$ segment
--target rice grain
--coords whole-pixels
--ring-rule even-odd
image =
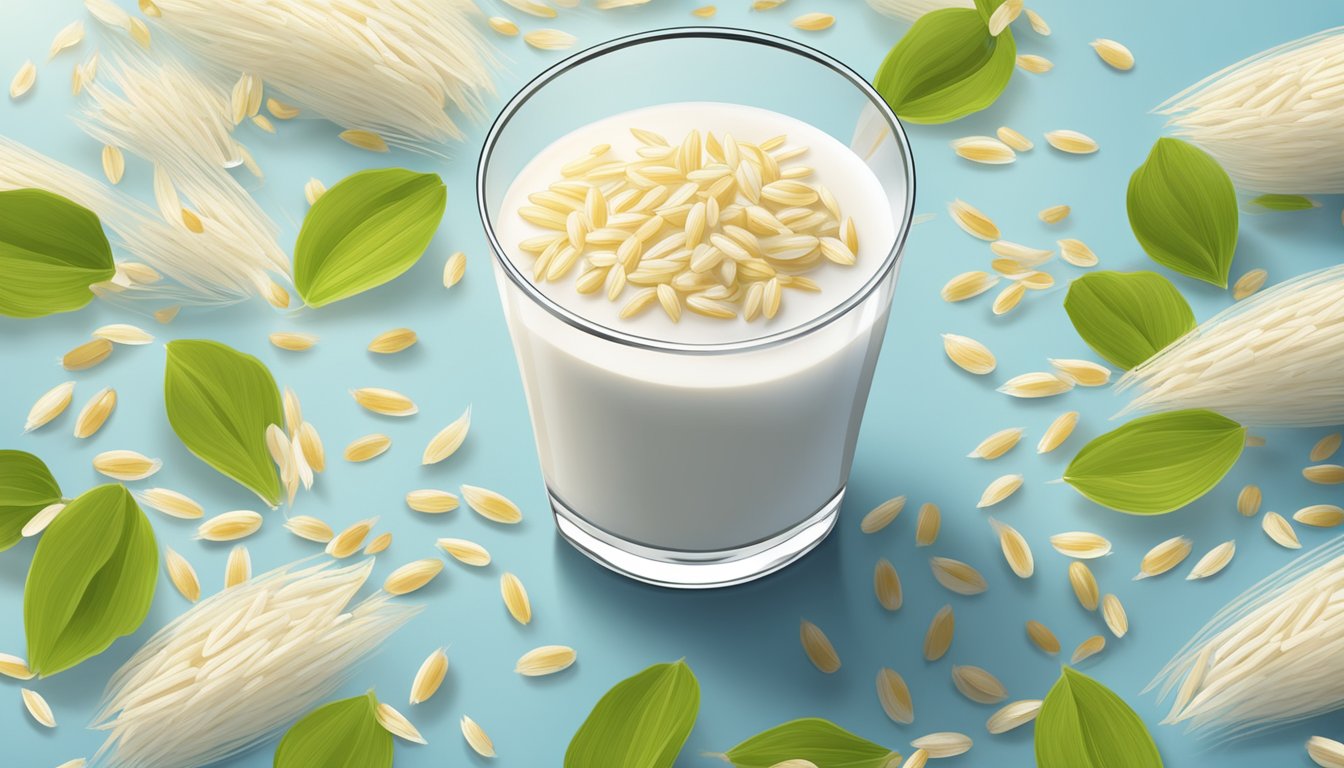
[[[532,610],[529,597],[520,579],[510,572],[505,572],[501,578],[501,594],[506,608],[512,617],[519,623],[525,625],[529,624],[532,616]]]
[[[977,503],[977,508],[985,508],[996,505],[1014,494],[1023,485],[1023,476],[1019,474],[1007,474],[995,479],[986,487]]]
[[[931,621],[924,640],[923,649],[924,656],[927,661],[935,661],[943,657],[950,648],[954,638],[955,626],[955,616],[951,605],[945,605],[936,613]]]
[[[954,684],[958,691],[971,701],[982,704],[992,704],[997,703],[1007,698],[1007,691],[999,680],[992,674],[980,667],[965,665],[953,665],[951,674]]]
[[[111,478],[126,482],[144,479],[156,473],[162,466],[162,460],[152,459],[132,450],[111,450],[97,454],[93,459],[93,466],[96,471]]]
[[[1186,559],[1191,552],[1192,546],[1190,539],[1182,536],[1177,536],[1166,540],[1155,546],[1146,553],[1142,559],[1139,573],[1133,579],[1139,580],[1168,572]]]
[[[914,711],[912,698],[906,683],[900,674],[888,668],[883,667],[879,670],[876,680],[876,688],[879,702],[887,716],[894,722],[901,724],[911,724],[914,719]]]
[[[539,29],[525,34],[524,39],[527,44],[540,50],[564,50],[573,46],[577,41],[576,37],[564,31],[553,29]]]
[[[446,676],[449,665],[446,649],[441,647],[433,651],[421,664],[413,680],[409,697],[409,704],[414,705],[427,701],[437,692]]]
[[[1102,61],[1113,68],[1122,71],[1127,71],[1133,68],[1135,61],[1133,54],[1127,47],[1117,41],[1105,38],[1099,38],[1089,43]]]
[[[75,386],[75,381],[66,381],[52,388],[39,397],[30,409],[26,418],[24,428],[25,433],[30,432],[50,422],[62,413],[71,403]]]
[[[968,372],[977,375],[983,375],[993,372],[997,365],[995,357],[991,351],[983,344],[975,339],[954,334],[942,334],[945,352],[950,360],[959,367]]]
[[[993,287],[999,282],[999,278],[984,271],[977,270],[962,273],[954,277],[945,284],[940,293],[944,301],[950,302],[960,302],[981,294]]]
[[[204,513],[203,507],[197,502],[181,493],[164,488],[150,488],[135,494],[140,503],[167,515],[181,519],[200,519]]]
[[[428,743],[415,726],[405,716],[390,705],[379,701],[375,713],[377,722],[386,730],[393,735],[404,740],[423,745]]]
[[[1043,704],[1042,700],[1019,700],[1008,704],[999,709],[987,720],[986,727],[989,733],[997,735],[1010,731],[1035,720]]]
[[[1071,212],[1071,207],[1068,205],[1061,204],[1048,207],[1042,210],[1038,213],[1038,217],[1043,223],[1050,224],[1056,224],[1067,218]]]
[[[284,527],[298,537],[317,543],[325,544],[331,541],[335,534],[330,525],[320,519],[310,516],[300,515],[291,517],[284,523]]]
[[[1075,359],[1060,359],[1050,358],[1049,362],[1059,375],[1070,380],[1078,386],[1089,387],[1104,386],[1109,383],[1111,375],[1110,369],[1098,363],[1089,360]]]
[[[263,521],[262,516],[254,511],[246,510],[237,510],[220,514],[204,521],[198,527],[195,539],[217,542],[232,541],[247,537],[259,530]]]
[[[1052,631],[1039,621],[1029,620],[1025,624],[1028,637],[1032,643],[1042,651],[1051,655],[1057,654],[1060,649],[1059,641]]]
[[[165,547],[164,556],[165,568],[174,587],[188,600],[193,603],[199,601],[201,590],[199,580],[195,570],[186,559],[170,547]]]
[[[410,328],[396,328],[380,334],[372,340],[368,346],[369,351],[378,354],[394,354],[406,350],[418,342],[418,335]]]
[[[318,337],[314,334],[295,332],[272,332],[268,337],[269,341],[279,349],[290,351],[303,351],[311,348],[318,342]]]
[[[1293,549],[1301,549],[1301,544],[1295,531],[1287,520],[1277,512],[1266,512],[1262,519],[1262,528],[1270,539],[1284,548]]]
[[[975,568],[964,562],[944,557],[931,557],[930,562],[931,569],[936,580],[947,589],[961,595],[973,595],[982,593],[987,590],[987,583],[983,576]]]
[[[471,417],[470,405],[458,418],[446,426],[435,435],[427,445],[422,454],[422,465],[429,465],[438,463],[450,457],[458,450],[465,440],[470,429]]]
[[[1098,607],[1099,599],[1099,588],[1093,572],[1084,562],[1076,560],[1069,564],[1068,573],[1070,584],[1079,602],[1087,611],[1094,611]]]
[[[955,732],[936,732],[917,738],[911,742],[911,746],[926,752],[929,758],[937,759],[957,756],[968,752],[972,747],[973,743],[971,738],[963,734]]]
[[[436,543],[438,547],[458,561],[464,564],[477,567],[483,567],[490,564],[491,557],[488,551],[481,545],[475,542],[464,539],[454,538],[439,538]]]
[[[915,539],[917,547],[931,546],[937,539],[941,526],[941,515],[940,508],[935,504],[930,502],[921,505],[917,519]]]
[[[460,488],[463,498],[471,509],[486,519],[503,524],[516,524],[522,521],[523,516],[521,511],[516,504],[497,492],[485,488],[463,484]]]
[[[576,652],[571,647],[560,645],[548,645],[532,649],[519,658],[515,666],[515,672],[528,677],[546,676],[560,672],[570,667],[576,661]]]
[[[823,631],[816,625],[806,620],[802,620],[800,626],[800,638],[804,652],[817,669],[826,674],[833,674],[841,668],[841,661],[832,643]]]
[[[1187,576],[1187,580],[1194,580],[1207,578],[1216,574],[1225,568],[1232,560],[1236,550],[1236,543],[1233,539],[1217,545],[1210,550],[1198,560]]]
[[[905,496],[898,496],[887,500],[876,506],[863,517],[860,524],[861,531],[866,534],[876,533],[884,529],[894,521],[904,508],[907,500]]]
[[[1071,663],[1075,665],[1086,659],[1091,657],[1104,650],[1106,643],[1105,637],[1098,635],[1093,635],[1086,639],[1076,647],[1071,657]]]
[[[443,561],[435,557],[413,561],[394,570],[386,579],[383,586],[383,590],[393,595],[404,595],[420,589],[425,586],[441,572],[444,566]]]
[[[1046,132],[1045,137],[1048,143],[1057,150],[1070,154],[1090,154],[1098,151],[1099,146],[1095,140],[1085,134],[1077,131],[1064,129]]]
[[[1082,559],[1094,559],[1109,555],[1112,550],[1111,542],[1106,538],[1092,532],[1080,531],[1072,531],[1054,535],[1050,537],[1051,544],[1059,553],[1071,558]]]
[[[976,208],[958,198],[947,207],[954,222],[967,233],[986,241],[992,241],[1000,239],[1000,231],[997,225],[988,217]]]
[[[982,440],[967,456],[971,458],[977,458],[987,460],[993,460],[1001,457],[1017,445],[1023,434],[1023,428],[1007,428],[994,433]]]
[[[6,653],[0,653],[0,675],[13,679],[22,680],[27,680],[31,679],[35,676],[26,663],[22,658]]]
[[[252,566],[250,553],[245,545],[240,544],[235,546],[231,549],[226,562],[224,581],[225,590],[242,584],[250,579],[252,575]]]
[[[26,60],[17,71],[10,82],[9,93],[11,99],[16,100],[28,93],[36,82],[37,72],[35,64],[30,60]]]
[[[77,346],[65,354],[62,359],[62,365],[66,370],[73,371],[85,370],[93,367],[105,361],[110,355],[112,351],[112,343],[105,339],[96,338]]]
[[[901,607],[903,600],[902,586],[897,571],[889,560],[881,557],[875,566],[873,579],[875,595],[879,603],[885,610],[896,611]]]
[[[391,440],[389,436],[379,433],[373,433],[356,439],[346,446],[343,455],[347,461],[358,463],[367,461],[384,453],[390,448]]]
[[[26,709],[35,722],[47,728],[55,728],[57,724],[51,707],[42,695],[32,689],[21,688],[21,697]]]
[[[1344,509],[1339,506],[1330,504],[1317,504],[1301,508],[1293,514],[1293,519],[1301,524],[1317,527],[1335,527],[1344,523]]]
[[[1309,460],[1313,462],[1322,462],[1330,458],[1339,451],[1342,442],[1344,442],[1344,434],[1338,432],[1334,432],[1322,437],[1312,448],[1309,455]]]
[[[457,496],[445,491],[434,489],[418,489],[407,493],[405,499],[407,506],[414,511],[430,514],[440,514],[452,511],[459,507],[459,500]]]
[[[1074,386],[1072,381],[1063,378],[1055,374],[1044,372],[1032,372],[1013,377],[999,387],[997,391],[1012,397],[1023,398],[1038,398],[1054,396],[1070,391]]]
[[[1009,566],[1018,577],[1023,579],[1030,578],[1034,572],[1034,558],[1028,543],[1021,533],[1011,526],[990,518],[990,523],[998,536],[1001,550]]]
[[[377,521],[376,517],[356,522],[331,538],[327,543],[324,551],[333,558],[342,559],[352,556],[359,551],[368,535]]]
[[[1128,630],[1129,625],[1127,614],[1120,600],[1113,594],[1109,593],[1103,596],[1101,603],[1101,610],[1104,622],[1115,637],[1120,638],[1124,637]]]
[[[1037,446],[1038,454],[1048,453],[1059,447],[1073,433],[1080,415],[1076,410],[1063,413],[1053,421],[1042,436]]]
[[[468,745],[479,755],[489,758],[495,757],[496,752],[492,741],[482,728],[469,716],[464,715],[460,722],[461,731]]]
[[[360,406],[371,412],[382,415],[400,417],[410,416],[418,413],[418,407],[410,398],[403,394],[389,389],[369,387],[352,390],[351,395]]]

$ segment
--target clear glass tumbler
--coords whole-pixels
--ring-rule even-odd
[[[494,256],[496,279],[526,393],[541,465],[559,530],[568,541],[597,562],[635,579],[668,587],[701,588],[741,583],[775,571],[814,548],[832,530],[846,486],[857,436],[890,309],[900,254],[913,208],[914,175],[907,139],[895,116],[863,77],[813,48],[774,36],[727,28],[678,28],[628,36],[580,52],[536,77],[509,102],[488,133],[478,169],[478,205]],[[861,288],[820,316],[787,328],[769,327],[759,338],[716,344],[686,344],[644,337],[591,321],[550,300],[507,255],[496,231],[506,190],[530,160],[556,139],[595,120],[637,108],[683,101],[719,101],[769,109],[805,121],[846,143],[875,172],[890,205],[895,234],[881,265]]]

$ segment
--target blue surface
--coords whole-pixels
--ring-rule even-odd
[[[399,563],[432,554],[435,536],[479,539],[495,554],[496,564],[478,571],[451,565],[418,599],[427,609],[349,682],[347,695],[371,688],[401,706],[418,664],[433,647],[450,645],[451,670],[439,696],[407,711],[431,745],[397,745],[398,766],[482,765],[458,735],[458,717],[468,713],[492,734],[503,766],[557,766],[569,738],[602,691],[651,663],[686,657],[703,685],[702,714],[678,766],[720,764],[704,756],[791,717],[818,715],[905,752],[909,739],[934,730],[961,730],[976,739],[974,751],[948,765],[1019,766],[1032,764],[1031,729],[991,738],[982,725],[993,708],[969,703],[950,685],[951,664],[980,664],[1000,676],[1014,699],[1042,697],[1058,673],[1058,662],[1031,648],[1021,626],[1031,617],[1048,623],[1068,648],[1105,627],[1076,605],[1048,535],[1069,529],[1094,529],[1115,541],[1115,554],[1094,566],[1103,588],[1125,601],[1133,630],[1083,667],[1129,700],[1149,724],[1169,766],[1307,765],[1301,744],[1311,732],[1339,736],[1339,717],[1330,716],[1215,751],[1158,722],[1163,711],[1139,690],[1217,607],[1293,557],[1233,510],[1242,483],[1261,483],[1267,508],[1287,513],[1309,503],[1339,502],[1340,493],[1300,479],[1308,448],[1325,430],[1269,431],[1267,447],[1248,450],[1229,478],[1202,500],[1175,514],[1146,520],[1102,510],[1053,480],[1083,441],[1103,431],[1121,402],[1105,390],[1079,391],[1041,402],[1014,402],[992,390],[1008,376],[1045,367],[1045,357],[1091,357],[1061,310],[1062,290],[1032,295],[1006,318],[993,318],[987,300],[946,306],[936,293],[950,275],[988,265],[989,252],[950,223],[943,206],[961,196],[997,219],[1010,239],[1037,244],[1072,235],[1092,244],[1107,269],[1153,268],[1127,230],[1123,200],[1126,181],[1162,128],[1149,109],[1187,84],[1245,56],[1341,22],[1338,0],[1283,2],[1245,15],[1226,2],[1079,2],[1040,0],[1055,36],[1041,40],[1020,24],[1021,49],[1056,61],[1048,75],[1018,74],[992,109],[950,126],[910,128],[918,166],[918,210],[939,214],[911,237],[840,528],[815,554],[779,575],[743,587],[708,593],[665,592],[626,581],[591,564],[558,539],[549,520],[522,395],[471,194],[481,125],[444,162],[411,155],[373,156],[347,147],[320,121],[281,124],[278,137],[246,129],[245,140],[269,175],[258,195],[292,242],[310,175],[330,183],[357,169],[397,163],[442,173],[449,186],[449,209],[438,239],[413,272],[389,286],[322,310],[282,314],[258,302],[213,312],[188,312],[166,327],[96,303],[84,311],[35,321],[0,320],[0,390],[6,446],[34,451],[48,462],[69,494],[98,482],[89,459],[103,449],[132,448],[165,460],[153,484],[187,491],[214,513],[254,505],[254,498],[189,455],[170,432],[161,406],[162,345],[120,349],[101,367],[67,376],[55,359],[107,321],[145,322],[161,339],[209,337],[257,355],[298,392],[333,456],[356,435],[385,430],[395,441],[389,454],[361,466],[334,459],[312,494],[302,494],[294,512],[321,516],[338,527],[376,513],[397,539],[378,564],[377,581]],[[94,660],[34,686],[49,699],[61,724],[54,732],[39,728],[23,713],[16,682],[0,679],[0,740],[12,766],[49,766],[95,751],[102,734],[82,729],[109,674],[151,633],[187,607],[165,577],[145,627]],[[726,0],[711,23],[743,26],[803,38],[869,74],[906,27],[853,1],[794,0],[775,12],[749,13],[746,0]],[[1274,282],[1340,259],[1339,199],[1309,213],[1245,216],[1233,275],[1264,266]],[[97,175],[99,148],[70,123],[69,68],[88,54],[89,43],[41,68],[37,90],[19,104],[0,99],[0,132]],[[0,7],[0,71],[5,82],[26,57],[43,62],[52,34],[84,11],[74,0],[6,0]],[[94,439],[76,442],[70,435],[75,408],[36,434],[20,436],[24,414],[36,396],[66,378],[77,378],[76,407],[102,385],[118,388],[118,412]],[[454,488],[464,482],[496,488],[520,503],[527,517],[520,527],[497,527],[464,510],[433,518],[406,510],[403,492],[420,487]],[[1178,533],[1194,538],[1196,555],[1230,537],[1240,546],[1230,569],[1204,584],[1181,581],[1185,568],[1158,580],[1130,581],[1146,548]],[[1024,583],[1009,573],[976,500],[986,483],[1003,472],[1024,472],[1027,485],[993,513],[1025,533],[1037,553],[1037,576]],[[650,7],[619,12],[564,11],[554,24],[591,43],[629,31],[693,22],[692,3],[657,0]],[[1012,167],[975,167],[955,158],[945,143],[956,136],[988,133],[1010,124],[1039,142]],[[21,595],[32,543],[0,553],[0,649],[22,654]],[[193,561],[208,593],[220,588],[227,546],[192,542],[193,524],[151,513],[158,536]],[[953,369],[941,354],[940,331],[975,335],[998,352],[1000,371],[980,379]],[[925,562],[931,553],[968,560],[990,578],[988,594],[959,598],[935,584]],[[880,665],[901,671],[913,691],[917,715],[912,726],[894,726],[877,705],[872,682]],[[524,680],[511,671],[521,652],[544,643],[572,644],[580,653],[577,667],[550,679]],[[284,531],[276,511],[247,544],[260,571],[316,550]],[[346,390],[359,386],[391,386],[415,397],[422,413],[408,420],[379,419],[357,409]],[[470,403],[474,406],[473,433],[459,455],[436,467],[418,466],[424,442]],[[804,658],[797,639],[800,616],[827,630],[845,663],[838,675],[821,675]],[[943,661],[925,664],[919,651],[929,618],[946,602],[957,609],[957,641]],[[893,559],[904,578],[905,606],[894,615],[880,611],[871,593],[871,569],[878,556]],[[513,38],[499,42],[511,61],[499,89],[506,95],[561,54],[535,52]],[[496,581],[505,568],[520,575],[534,599],[535,621],[521,628],[505,615]],[[1010,425],[1027,427],[1026,444],[993,464],[962,458],[984,435]],[[1068,408],[1084,413],[1076,434],[1062,450],[1040,458],[1030,448],[1051,419]],[[868,508],[893,494],[908,494],[911,508],[880,536],[860,535],[857,521]],[[1077,128],[1100,140],[1095,157],[1067,157],[1043,147],[1043,130]],[[402,324],[418,330],[423,341],[409,352],[384,359],[363,351],[374,334]],[[913,548],[914,508],[927,500],[943,506],[943,534],[929,551]],[[1105,68],[1086,44],[1101,35],[1130,45],[1139,65],[1126,75]],[[1201,319],[1229,304],[1228,293],[1176,276]],[[280,328],[318,333],[318,348],[296,355],[271,348],[265,334]],[[792,31],[791,17],[818,8],[837,12],[839,24],[822,34]],[[449,293],[438,284],[444,258],[459,248],[470,254],[467,278]],[[1034,213],[1054,203],[1071,203],[1075,215],[1055,231],[1040,225]],[[125,187],[148,198],[150,169],[131,158]],[[270,765],[270,747],[229,763],[252,768]],[[1298,527],[1307,547],[1327,540],[1331,533]],[[1056,260],[1048,266],[1062,283],[1078,272]]]

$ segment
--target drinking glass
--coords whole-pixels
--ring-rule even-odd
[[[525,390],[541,467],[559,531],[574,546],[604,566],[647,583],[686,588],[725,586],[761,577],[800,557],[821,542],[834,526],[848,480],[855,444],[892,301],[900,254],[911,218],[915,181],[908,143],[898,120],[866,80],[835,60],[807,46],[770,35],[729,28],[677,28],[627,36],[577,53],[529,82],[505,107],[486,137],[478,171],[478,205],[494,259],[494,272]],[[591,122],[638,108],[670,102],[724,102],[768,109],[802,120],[841,140],[866,162],[883,187],[895,226],[881,265],[857,291],[820,316],[749,339],[699,345],[651,338],[587,319],[547,297],[511,259],[496,234],[496,222],[517,212],[501,210],[506,191],[530,160],[555,140]]]

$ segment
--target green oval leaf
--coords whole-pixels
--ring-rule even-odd
[[[62,498],[59,486],[47,467],[37,456],[18,450],[0,450],[0,551],[10,548],[22,539],[21,529],[34,516],[46,506],[59,502]]]
[[[1132,230],[1142,247],[1153,260],[1180,273],[1225,288],[1238,237],[1238,213],[1235,189],[1229,176],[1209,154],[1189,143],[1173,138],[1162,138],[1155,143],[1146,160],[1131,176],[1127,194],[1127,209]]]
[[[1044,700],[1035,724],[1035,753],[1038,768],[1163,768],[1162,759],[1145,725],[1135,712],[1118,696],[1096,680],[1066,667]]]
[[[158,549],[151,525],[126,488],[116,483],[94,487],[71,502],[49,525],[39,541],[30,566],[24,593],[24,619],[29,667],[41,676],[56,674],[102,652],[116,640],[137,630],[149,611],[157,582]]]
[[[725,756],[736,768],[768,768],[786,760],[795,759],[809,760],[819,768],[896,768],[902,759],[900,754],[857,736],[826,720],[817,718],[805,718],[784,723],[750,738],[728,751]]]
[[[418,173],[402,169],[363,170],[346,178],[323,194],[307,213],[296,242],[294,257],[294,284],[308,306],[318,307],[349,297],[388,282],[412,267],[428,246],[437,229],[446,206],[446,188],[438,175]]]
[[[699,707],[700,695],[698,683],[692,671],[684,661],[654,665],[617,684],[600,699],[570,742],[564,758],[564,768],[671,768],[694,725]]]
[[[901,119],[914,123],[946,123],[987,108],[999,97],[1013,75],[1016,58],[1016,48],[1011,30],[1005,30],[997,37],[990,35],[984,10],[953,8],[934,11],[921,16],[887,55],[874,78],[874,86]],[[981,8],[989,8],[993,3],[985,3]]]
[[[1081,338],[1106,360],[1124,369],[1135,367],[1195,327],[1194,313],[1177,288],[1163,275],[1147,271],[1128,273],[1101,271],[1088,274],[1071,282],[1063,305]]]
[[[393,736],[379,724],[376,717],[377,699],[371,691],[364,695],[328,703],[310,712],[290,727],[278,744],[273,759],[273,768],[312,768],[317,765],[326,768],[390,768],[393,764]]]
[[[109,243],[98,218],[93,212],[61,196],[37,189],[21,189],[0,192],[0,276],[0,314],[28,318],[80,309],[92,300],[91,284],[110,279],[116,272]]]
[[[1298,211],[1319,208],[1321,204],[1310,198],[1300,195],[1276,194],[1264,194],[1252,199],[1249,204],[1271,211]]]
[[[1234,465],[1244,447],[1246,429],[1236,422],[1209,410],[1184,410],[1143,416],[1094,439],[1082,448],[1066,469],[1063,479],[1090,500],[1118,511],[1137,514],[1162,514],[1182,507],[1198,498],[1214,487]]]
[[[268,425],[284,423],[280,395],[270,371],[257,359],[220,343],[204,340],[178,340],[167,343],[164,396],[169,422],[183,444],[194,454],[215,469],[253,491],[274,508],[280,501],[281,489],[279,478],[265,441],[265,433]]]

